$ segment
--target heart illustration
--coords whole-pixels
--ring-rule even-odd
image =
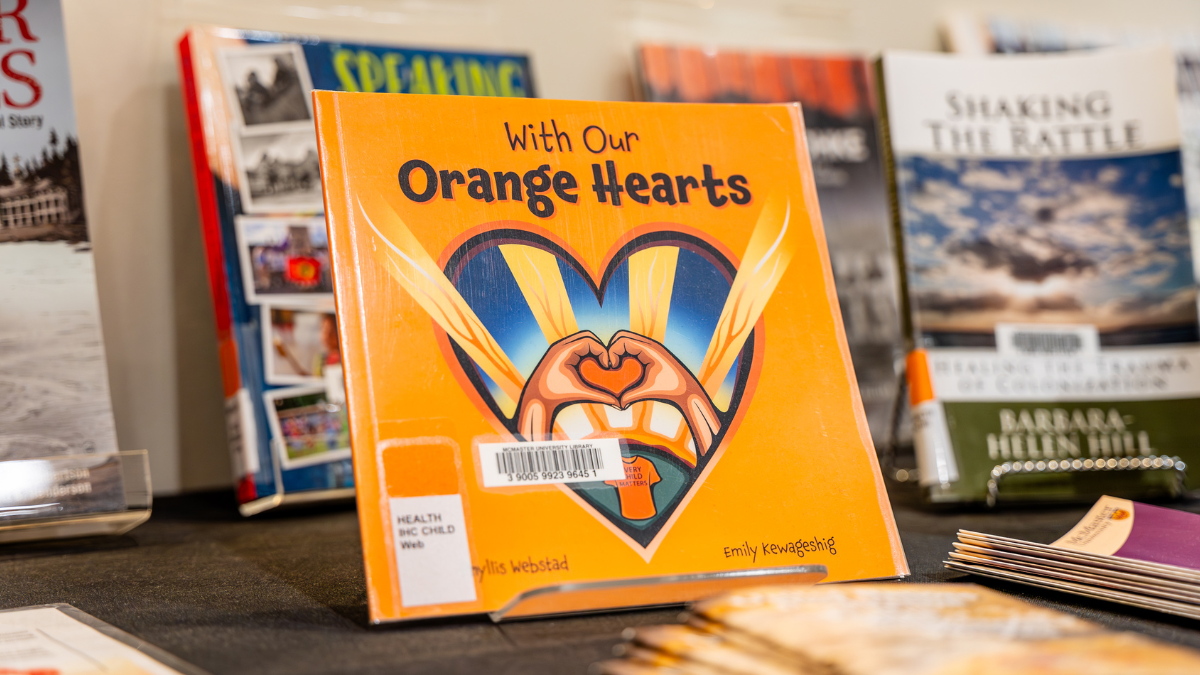
[[[609,369],[603,368],[596,358],[586,358],[578,364],[577,370],[584,383],[593,388],[609,393],[618,398],[626,391],[640,383],[644,375],[644,365],[635,358],[623,358],[617,368]]]
[[[662,230],[634,236],[612,252],[596,275],[555,239],[535,233],[530,223],[514,230],[509,223],[495,223],[496,230],[485,227],[444,254],[444,273],[513,365],[527,379],[554,342],[563,338],[562,327],[591,332],[604,344],[619,331],[635,332],[631,297],[647,279],[631,273],[631,258],[639,253],[664,252],[654,265],[673,260],[672,288],[663,297],[661,280],[642,298],[669,298],[664,330],[648,338],[660,344],[693,375],[701,369],[738,269],[719,247],[690,232]],[[655,400],[622,410],[598,404],[577,407],[573,416],[558,418],[560,432],[570,439],[619,436],[624,462],[645,472],[649,480],[563,483],[585,509],[626,537],[628,543],[649,561],[673,521],[672,515],[696,492],[708,466],[719,458],[750,396],[761,343],[753,331],[717,393],[710,392],[721,425],[707,452],[698,452],[683,414],[668,401]],[[515,413],[516,399],[502,390],[454,340],[447,340],[448,361],[459,369],[460,382],[475,394],[473,400],[514,437],[522,441]],[[584,358],[575,368],[584,385],[617,397],[640,385],[648,375],[641,360],[627,355],[607,369],[594,357]],[[531,290],[531,276],[523,277],[525,288],[516,280],[509,258],[525,247],[552,256],[557,270],[538,269],[542,284]]]

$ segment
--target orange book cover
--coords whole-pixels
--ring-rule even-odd
[[[616,103],[318,92],[314,96],[371,613],[374,622],[497,611],[525,592],[580,582],[614,582],[615,588],[583,598],[543,599],[542,612],[692,600],[618,584],[626,579],[824,564],[830,581],[897,577],[908,571],[860,402],[838,310],[799,106]]]

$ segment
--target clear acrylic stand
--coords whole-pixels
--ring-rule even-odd
[[[281,467],[278,461],[273,461],[274,483],[278,492],[239,505],[239,513],[246,518],[269,510],[284,507],[303,506],[313,504],[334,504],[354,500],[356,492],[354,487],[304,490],[289,493],[285,490]]]
[[[575,614],[685,603],[718,593],[746,587],[768,584],[815,584],[828,576],[825,565],[803,565],[741,570],[566,583],[531,589],[518,595],[502,608],[488,614],[496,622],[547,615]],[[636,591],[639,602],[631,606],[626,599],[629,591]]]
[[[997,465],[992,469],[988,483],[987,505],[994,508],[1000,498],[1003,483],[1017,477],[1059,474],[1091,475],[1096,476],[1138,471],[1166,472],[1163,488],[1167,496],[1177,498],[1185,494],[1186,464],[1180,458],[1163,455],[1138,457],[1071,459],[1032,461],[1012,461]]]
[[[0,544],[26,541],[122,534],[145,522],[151,515],[152,495],[147,451],[139,450],[100,455],[81,454],[0,461]]]

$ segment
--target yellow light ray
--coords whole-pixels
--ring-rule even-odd
[[[513,401],[518,401],[525,382],[524,378],[473,311],[398,215],[383,198],[370,199],[371,213],[359,200],[359,209],[381,245],[375,248],[376,255],[392,277]]]
[[[666,327],[677,265],[679,248],[671,246],[662,246],[641,250],[631,255],[628,260],[630,321],[631,330],[661,343],[665,341]]]
[[[805,231],[802,222],[792,226],[790,201],[773,195],[767,201],[760,215],[732,285],[698,375],[699,381],[711,397],[715,396],[786,269],[799,243],[800,234]]]
[[[499,247],[529,307],[548,342],[553,343],[576,333],[579,329],[556,257],[547,251],[526,245],[514,244],[504,244]],[[592,428],[600,432],[609,431],[609,425],[599,406],[595,404],[582,404],[581,408]],[[556,423],[556,429],[561,430]]]
[[[661,343],[665,342],[666,329],[678,260],[679,248],[671,246],[661,246],[641,250],[631,255],[628,262],[630,322],[631,330]],[[663,404],[647,403],[636,403],[633,407],[634,424],[642,429],[649,424],[655,406]]]
[[[539,326],[549,342],[553,343],[580,331],[558,265],[556,256],[546,251],[526,245],[504,244],[499,247]]]

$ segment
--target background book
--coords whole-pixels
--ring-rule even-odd
[[[215,309],[226,401],[228,435],[241,510],[247,515],[292,499],[309,500],[351,496],[353,489],[344,405],[325,383],[340,381],[341,358],[333,306],[331,267],[310,98],[313,88],[348,91],[465,94],[485,96],[530,96],[534,91],[527,57],[516,55],[452,52],[344,42],[214,27],[191,28],[179,42],[180,64],[210,284]]]
[[[1165,46],[1074,54],[1016,56],[1002,59],[887,52],[881,61],[905,288],[907,330],[913,346],[908,369],[921,480],[934,501],[1077,498],[1116,490],[1125,495],[1176,492],[1176,472],[1143,461],[1164,455],[1197,461],[1195,430],[1185,422],[1200,411],[1200,381],[1191,365],[1198,356],[1196,288],[1180,159],[1173,58]]]
[[[1174,52],[1185,194],[1187,199],[1194,258],[1198,257],[1200,243],[1200,32],[1177,29],[1152,30],[1130,27],[1114,28],[1084,23],[1057,22],[1046,20],[1024,20],[998,14],[984,15],[959,11],[948,16],[941,27],[948,50],[967,55],[1041,53],[1088,50],[1117,46],[1168,44]]]
[[[898,390],[897,366],[903,351],[897,306],[897,284],[883,169],[879,154],[873,74],[866,59],[848,55],[782,54],[643,43],[638,50],[637,62],[642,99],[651,101],[775,103],[797,101],[801,103],[841,311],[861,393],[876,448],[882,452],[892,444]],[[900,443],[908,443],[907,429]]]
[[[5,107],[0,119],[0,434],[0,462],[71,455],[72,459],[46,463],[33,461],[6,465],[0,472],[14,478],[0,484],[0,522],[94,511],[122,511],[125,505],[118,451],[83,190],[76,125],[61,7],[57,0],[20,5],[8,20],[4,37]]]

